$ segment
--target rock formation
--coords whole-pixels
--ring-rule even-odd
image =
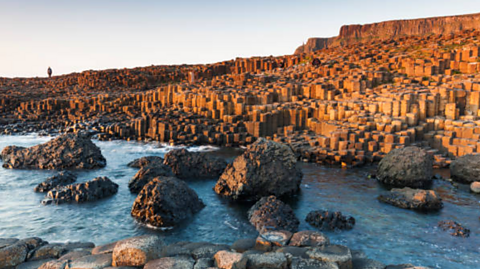
[[[224,197],[235,200],[257,200],[264,196],[274,195],[279,197],[294,194],[298,191],[303,175],[297,163],[297,158],[290,148],[286,145],[263,139],[258,139],[254,144],[250,145],[242,155],[236,158],[232,164],[229,164],[219,179],[215,187],[215,192]]]
[[[455,33],[466,30],[480,29],[480,14],[469,14],[471,15],[450,16],[403,20],[395,20],[362,25],[346,25],[341,27],[339,36],[330,38],[312,38],[308,39],[307,43],[296,49],[295,54],[310,53],[323,49],[340,46],[348,46],[356,43],[367,42],[373,40],[388,40],[396,37],[411,36],[422,36],[435,34],[438,35],[446,35]]]
[[[424,187],[431,183],[433,175],[433,157],[419,147],[407,147],[400,149],[396,149],[387,154],[379,163],[377,169],[377,179],[382,183],[397,187]]]
[[[128,185],[130,192],[135,193],[139,193],[143,188],[148,183],[155,178],[160,177],[168,177],[173,176],[172,169],[168,166],[161,163],[152,163],[147,165],[140,168],[140,169],[129,182]]]
[[[148,156],[137,159],[136,159],[126,165],[133,168],[141,168],[148,165],[155,164],[163,164],[164,159],[158,156]]]
[[[258,231],[263,232],[273,230],[284,230],[292,232],[296,232],[300,223],[290,206],[284,203],[280,200],[273,196],[264,197],[258,201],[255,205],[250,208],[248,212],[248,217],[250,221],[255,227]]]
[[[394,205],[394,206],[406,209],[425,210],[423,211],[434,210],[438,210],[443,208],[442,200],[434,191],[430,190],[422,190],[412,189],[407,187],[402,189],[392,189],[389,193],[385,194],[379,196],[378,199],[382,202]]]
[[[227,164],[226,161],[218,157],[210,155],[207,153],[190,152],[185,149],[178,149],[168,152],[165,156],[164,164],[170,166],[175,176],[181,179],[191,179],[214,178],[218,178],[225,168]]]
[[[118,189],[118,184],[112,182],[109,178],[105,177],[97,177],[90,181],[83,183],[59,187],[50,190],[45,198],[42,202],[44,205],[53,203],[57,204],[70,203],[81,203],[94,201],[108,197],[109,197],[117,193]]]
[[[311,225],[322,230],[348,230],[352,229],[355,224],[355,219],[349,216],[345,216],[340,212],[331,212],[323,210],[313,211],[309,212],[305,220]]]
[[[171,227],[186,219],[199,211],[205,206],[196,193],[184,181],[171,177],[154,178],[141,190],[132,207],[131,214],[134,218],[143,223],[158,227]]]
[[[69,171],[62,171],[57,174],[49,178],[35,187],[34,190],[36,192],[47,192],[57,187],[65,186],[73,183],[76,181],[77,177],[76,175]]]
[[[480,179],[480,154],[473,155],[469,154],[461,157],[453,161],[450,166],[450,170],[451,178],[456,181],[463,183],[467,183],[469,184]]]
[[[68,134],[60,136],[46,143],[28,148],[10,146],[3,149],[1,155],[4,163],[2,167],[13,169],[27,169],[31,168],[42,169],[89,169],[100,168],[106,166],[106,159],[102,156],[101,151],[90,139],[87,135],[80,134]]]

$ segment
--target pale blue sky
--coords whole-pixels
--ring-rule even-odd
[[[166,64],[209,63],[232,59],[236,57],[277,55],[292,54],[295,49],[310,37],[325,37],[337,35],[341,26],[347,24],[361,24],[389,20],[472,13],[480,12],[480,0],[407,0],[399,1],[387,0],[355,1],[351,0],[323,1],[297,0],[285,1],[281,0],[233,1],[221,0],[193,1],[174,1],[78,0],[12,0],[8,1],[0,0],[0,77],[29,76],[45,76],[47,67],[51,66],[56,75],[92,69],[118,68]]]

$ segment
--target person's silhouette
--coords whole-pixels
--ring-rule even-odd
[[[49,66],[47,70],[47,72],[50,79],[52,75],[52,70]]]

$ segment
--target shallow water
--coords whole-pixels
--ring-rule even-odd
[[[369,258],[377,259],[387,264],[410,263],[437,268],[480,268],[480,196],[469,193],[466,185],[457,190],[445,181],[436,181],[433,187],[444,200],[445,207],[438,213],[423,214],[379,203],[376,198],[385,189],[374,180],[366,177],[373,168],[346,170],[324,167],[312,164],[303,164],[304,179],[302,183],[300,195],[289,202],[301,221],[300,230],[313,229],[304,220],[310,210],[325,209],[340,211],[357,219],[353,230],[344,232],[326,232],[333,243],[343,244],[365,252]],[[33,193],[33,187],[55,173],[50,171],[0,169],[0,237],[23,237],[37,236],[50,241],[92,241],[99,245],[124,238],[148,233],[163,234],[167,241],[210,241],[220,243],[231,243],[240,238],[256,237],[255,229],[248,223],[246,215],[249,205],[235,204],[219,198],[212,189],[216,180],[188,181],[189,185],[195,190],[207,206],[192,218],[174,229],[165,231],[152,229],[137,223],[130,217],[130,210],[135,198],[128,190],[127,183],[137,170],[125,165],[133,159],[149,155],[162,156],[172,148],[153,143],[148,144],[122,141],[105,142],[95,141],[107,160],[107,167],[98,170],[77,172],[79,182],[90,180],[98,176],[107,176],[121,186],[115,196],[92,203],[54,206],[44,206],[39,203],[45,195]],[[471,230],[470,238],[455,238],[435,227],[441,220],[455,220]],[[47,141],[51,138],[32,136],[0,136],[0,149],[8,145],[30,146]],[[209,151],[230,161],[242,151],[209,147],[196,147],[189,150]]]

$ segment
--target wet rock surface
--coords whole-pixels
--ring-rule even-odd
[[[98,177],[90,181],[84,183],[80,183],[56,188],[50,191],[42,202],[45,205],[49,204],[78,203],[90,202],[109,197],[117,193],[118,189],[118,184],[112,182],[109,178],[105,177]]]
[[[169,177],[174,176],[170,167],[161,163],[153,163],[142,167],[140,169],[129,182],[128,185],[130,192],[135,193],[139,193],[143,188],[147,184],[152,180],[157,177]]]
[[[300,223],[290,206],[284,203],[280,200],[274,196],[270,196],[261,198],[256,204],[249,209],[248,213],[248,217],[250,221],[255,227],[259,232],[274,230],[284,230],[294,232],[298,230],[299,223]]]
[[[28,169],[32,168],[37,169],[92,169],[106,167],[106,160],[101,153],[100,149],[94,144],[86,134],[76,133],[78,134],[65,134],[53,139],[49,142],[28,148],[10,146],[3,149],[1,154],[3,161],[3,167],[13,169]]]
[[[453,236],[461,237],[465,238],[470,236],[470,230],[467,228],[463,227],[460,223],[453,221],[441,221],[438,223],[438,227],[444,231],[448,231]]]
[[[458,158],[453,161],[450,166],[450,173],[452,179],[461,183],[467,183],[469,184],[475,181],[478,181],[480,177],[480,154],[476,154],[474,155],[470,154]]]
[[[297,158],[290,148],[286,145],[260,138],[254,144],[250,145],[242,155],[236,158],[232,164],[229,164],[219,179],[215,187],[215,192],[224,197],[234,200],[257,200],[265,196],[274,195],[278,197],[296,194],[299,190],[299,186],[302,180],[303,175],[297,163]]]
[[[171,227],[188,218],[199,211],[205,206],[196,193],[184,181],[171,177],[163,177],[161,178],[156,178],[149,182],[141,191],[135,200],[131,211],[131,215],[140,222],[152,225],[158,227]]]
[[[407,187],[402,189],[393,189],[389,192],[378,197],[379,201],[393,205],[402,208],[406,209],[425,210],[423,211],[434,210],[432,211],[443,209],[443,203],[441,198],[434,191],[430,190],[426,190],[412,189]]]
[[[218,157],[205,153],[191,152],[185,149],[179,149],[168,152],[165,156],[164,164],[170,167],[177,178],[184,179],[218,178],[223,172],[227,165],[226,161]]]
[[[336,212],[321,210],[311,211],[307,216],[305,220],[311,225],[322,230],[348,230],[352,229],[355,224],[355,219],[349,216],[345,216],[340,212]]]
[[[125,266],[132,266],[134,267],[143,266],[149,262],[149,261],[157,259],[161,257],[161,251],[165,244],[161,238],[157,236],[152,236],[147,235],[127,239],[120,241],[115,245],[112,256],[112,265],[116,267]]]
[[[34,190],[36,192],[47,192],[55,188],[65,186],[73,183],[76,181],[77,177],[75,174],[69,171],[62,171],[57,174],[49,178],[35,187]]]
[[[411,146],[400,149],[396,149],[387,154],[379,163],[377,169],[377,179],[382,183],[396,187],[410,187],[414,188],[425,187],[431,183],[433,174],[433,157],[424,150],[418,147]]]

